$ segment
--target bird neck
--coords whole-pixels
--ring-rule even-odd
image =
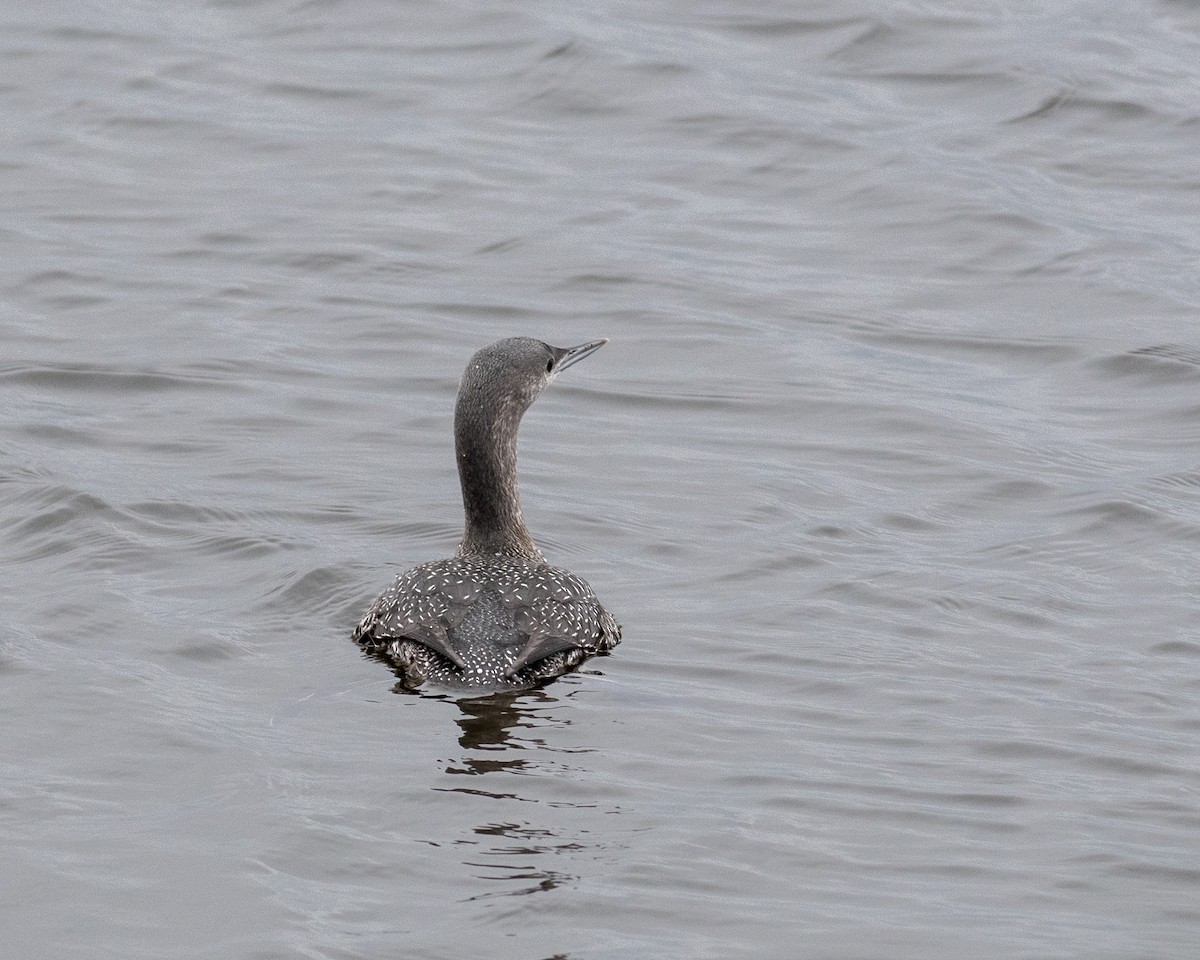
[[[518,495],[516,458],[517,434],[522,412],[505,403],[491,403],[474,391],[462,390],[458,399],[455,416],[455,444],[465,517],[465,528],[458,554],[519,556],[542,560],[524,521]]]

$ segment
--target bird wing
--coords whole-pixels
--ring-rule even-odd
[[[546,577],[534,582],[533,590],[525,589],[513,609],[516,626],[530,638],[504,674],[510,677],[529,664],[566,650],[579,649],[592,653],[611,647],[617,641],[608,639],[610,618],[602,608],[588,584],[577,576],[556,568],[545,567]]]
[[[444,561],[436,561],[415,567],[399,577],[387,591],[378,598],[355,630],[354,640],[372,646],[378,646],[396,639],[410,639],[426,646],[447,658],[461,669],[466,667],[463,658],[450,642],[449,629],[455,619],[452,609],[452,599],[445,591]]]
[[[511,678],[524,667],[553,654],[562,651],[580,647],[580,644],[573,640],[551,635],[540,635],[529,639],[512,664],[508,666],[504,672],[505,677]]]

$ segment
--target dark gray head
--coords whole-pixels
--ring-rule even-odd
[[[478,351],[469,362],[461,380],[455,415],[456,448],[466,516],[466,530],[459,552],[516,554],[540,558],[521,516],[516,484],[516,440],[519,423],[526,410],[557,374],[608,343],[604,338],[568,348],[555,348],[533,338],[518,337],[498,341]]]
[[[469,393],[491,408],[489,412],[498,419],[519,418],[558,373],[599,349],[608,340],[600,339],[569,348],[553,347],[533,338],[515,337],[498,341],[478,351],[470,360],[460,383],[460,398]]]

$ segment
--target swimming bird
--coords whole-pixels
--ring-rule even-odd
[[[590,656],[608,651],[619,642],[622,630],[581,577],[546,563],[524,522],[519,502],[516,459],[518,427],[525,411],[559,373],[598,350],[608,340],[599,339],[568,348],[554,348],[534,338],[518,337],[498,341],[478,351],[469,361],[460,383],[454,418],[455,445],[465,518],[464,535],[453,557],[416,566],[399,577],[372,605],[354,632],[354,640],[392,663],[405,686],[413,689],[427,682],[446,687],[484,689],[525,688],[568,672]]]

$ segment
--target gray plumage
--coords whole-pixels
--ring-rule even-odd
[[[571,348],[555,348],[529,338],[513,338],[495,343],[475,353],[462,377],[455,413],[455,441],[466,523],[462,540],[453,558],[422,564],[404,574],[373,604],[354,632],[354,640],[391,662],[409,688],[428,682],[444,686],[493,689],[526,687],[569,671],[591,655],[608,651],[620,641],[620,628],[583,579],[546,563],[533,541],[521,515],[516,478],[516,445],[519,423],[526,409],[560,371],[600,348],[607,340],[594,341]]]

